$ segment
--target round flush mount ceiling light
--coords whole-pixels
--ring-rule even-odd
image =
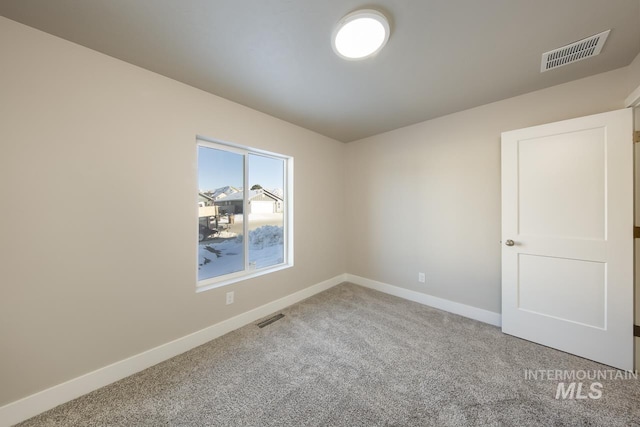
[[[358,10],[347,15],[340,20],[332,36],[332,46],[337,55],[345,59],[351,60],[364,59],[375,55],[383,48],[389,39],[390,29],[387,18],[380,12],[368,9],[366,10]]]

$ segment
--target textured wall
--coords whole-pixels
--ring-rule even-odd
[[[0,17],[0,192],[1,196],[0,247],[0,406],[7,403],[188,334],[345,272],[343,244],[343,144],[166,78]],[[196,294],[195,205],[197,187],[195,138],[197,134],[295,156],[295,267],[223,288]],[[225,305],[224,292],[235,290],[235,304]]]

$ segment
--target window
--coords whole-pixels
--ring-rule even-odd
[[[199,138],[197,142],[198,158],[198,251],[197,274],[199,290],[209,289],[293,266],[292,203],[293,158],[283,155],[226,143],[215,142]]]

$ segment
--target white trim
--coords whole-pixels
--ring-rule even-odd
[[[625,107],[636,107],[640,106],[640,86],[638,86],[625,100]]]
[[[284,175],[286,186],[285,193],[283,212],[286,212],[285,223],[285,250],[287,254],[287,261],[290,266],[294,266],[294,183],[294,157],[289,157],[285,164],[286,166]]]
[[[198,293],[225,286],[235,283],[252,279],[257,277],[293,267],[293,263],[289,263],[285,264],[280,264],[268,267],[258,270],[252,270],[248,272],[244,271],[233,273],[223,276],[218,277],[228,277],[228,279],[215,281],[210,284],[198,285],[196,288],[196,293]],[[210,278],[205,280],[211,280]]]
[[[0,427],[10,426],[28,419],[45,411],[157,364],[221,336],[298,302],[338,285],[346,280],[346,274],[342,274],[277,300],[172,341],[73,379],[0,407]]]
[[[496,326],[501,326],[501,314],[441,298],[410,290],[396,286],[380,282],[351,274],[346,274],[346,281],[365,287],[435,308],[456,314],[476,320]]]
[[[249,150],[243,156],[243,203],[242,201],[243,209],[242,236],[244,268],[244,271],[237,273],[242,273],[242,275],[249,274],[251,270],[249,268],[250,264],[249,259],[249,223],[250,219],[249,200],[250,195],[249,176]],[[209,280],[199,281],[196,284],[198,285]],[[218,276],[213,279],[217,279],[225,276]],[[286,182],[282,184],[286,185]],[[199,263],[199,257],[197,262]]]

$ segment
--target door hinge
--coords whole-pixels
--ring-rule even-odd
[[[640,337],[640,326],[638,325],[634,325],[634,336],[636,337]]]
[[[634,238],[640,238],[640,227],[636,227],[638,226],[634,227]]]
[[[640,143],[640,131],[634,131],[633,135],[633,139],[634,143]]]

